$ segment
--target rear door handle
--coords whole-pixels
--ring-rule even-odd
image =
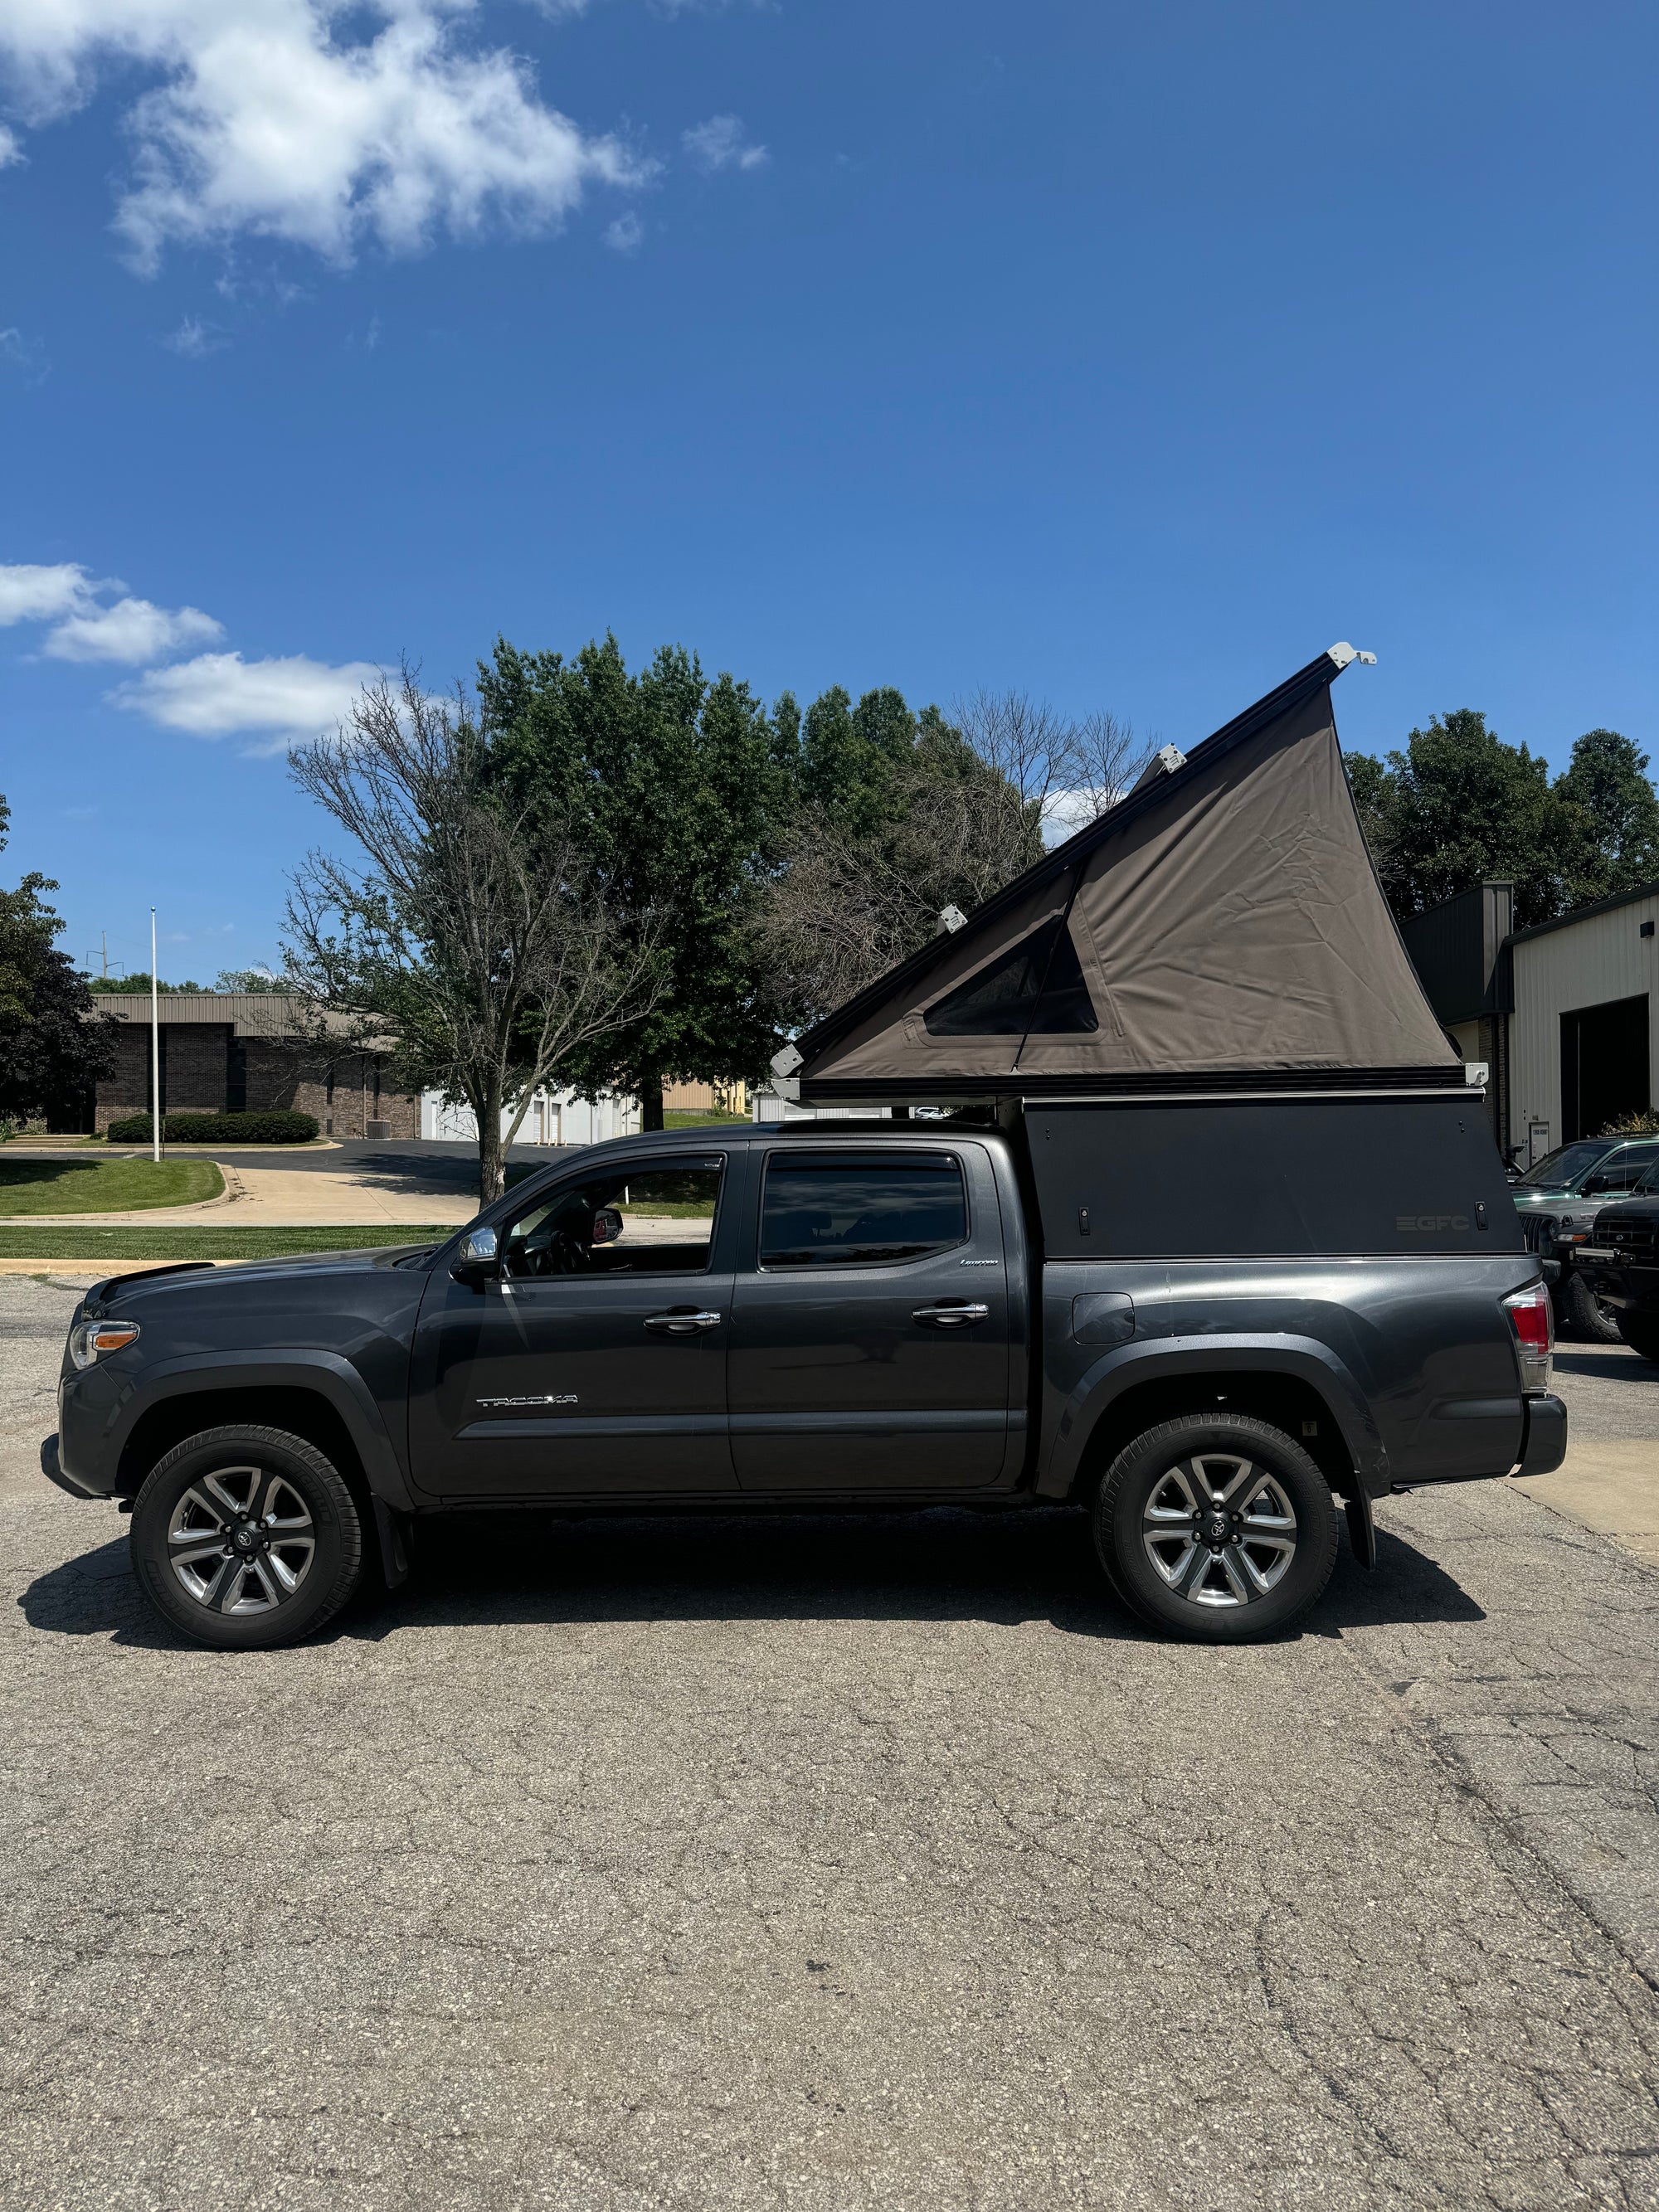
[[[678,1335],[696,1334],[719,1325],[723,1317],[720,1312],[683,1308],[672,1310],[646,1317],[643,1325],[647,1330]]]
[[[913,1319],[925,1325],[944,1328],[960,1328],[975,1325],[988,1317],[990,1309],[987,1304],[975,1302],[926,1306],[913,1310]]]

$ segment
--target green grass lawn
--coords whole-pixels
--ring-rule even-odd
[[[210,1160],[199,1158],[155,1160],[142,1158],[99,1160],[0,1158],[0,1219],[39,1215],[122,1212],[204,1202],[220,1196],[225,1188],[220,1169]]]
[[[750,1116],[717,1110],[684,1109],[665,1109],[664,1115],[665,1130],[670,1130],[746,1122]]]
[[[255,1259],[295,1254],[438,1243],[454,1234],[453,1226],[392,1224],[365,1226],[221,1229],[56,1227],[0,1226],[0,1258],[104,1263],[138,1260]]]

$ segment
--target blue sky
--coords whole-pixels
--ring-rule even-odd
[[[677,640],[772,695],[896,683],[915,703],[1006,684],[1190,743],[1338,636],[1378,653],[1336,693],[1345,744],[1375,750],[1439,709],[1472,704],[1559,763],[1583,728],[1620,726],[1656,753],[1654,102],[1659,21],[1650,6],[981,4],[981,0],[447,4],[447,0],[9,0],[0,23],[8,100],[0,191],[0,684],[12,842],[0,870],[58,876],[69,951],[138,958],[154,899],[173,979],[275,954],[285,873],[324,826],[285,780],[284,735],[331,712],[359,668],[415,655],[432,681],[465,674],[495,635],[568,648],[611,626],[632,659]]]

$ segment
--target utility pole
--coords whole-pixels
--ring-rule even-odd
[[[103,980],[106,984],[108,977],[107,941],[106,929],[100,932],[102,970]]]
[[[159,1046],[159,991],[156,961],[156,909],[151,906],[152,932],[152,1024],[153,1158],[159,1164],[161,1156],[161,1083]]]

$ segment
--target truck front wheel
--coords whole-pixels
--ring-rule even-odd
[[[1179,1418],[1143,1432],[1120,1452],[1105,1474],[1096,1499],[1093,1531],[1099,1558],[1116,1592],[1143,1619],[1190,1640],[1220,1643],[1252,1641],[1283,1631],[1308,1611],[1326,1588],[1337,1552],[1337,1519],[1329,1486],[1315,1462],[1291,1438],[1260,1419],[1218,1412]]]
[[[294,1643],[319,1628],[349,1601],[361,1577],[363,1553],[362,1522],[351,1493],[335,1467],[317,1448],[298,1436],[265,1426],[226,1425],[183,1440],[155,1466],[137,1495],[130,1531],[134,1573],[146,1595],[168,1623],[198,1642],[226,1649],[267,1649]]]

